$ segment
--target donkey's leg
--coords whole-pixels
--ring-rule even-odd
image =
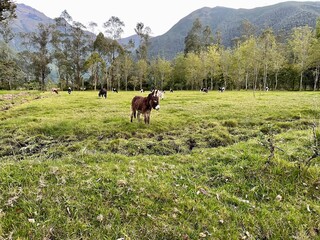
[[[133,119],[133,117],[136,118],[136,110],[134,109],[132,109],[131,118],[131,123]]]
[[[144,122],[146,125],[147,121],[147,113],[145,113],[144,116]]]
[[[150,112],[149,111],[145,113],[145,123],[148,124],[149,124],[150,120]]]
[[[141,112],[139,111],[138,110],[137,117],[139,123],[140,121],[140,116]]]

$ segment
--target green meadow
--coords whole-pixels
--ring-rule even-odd
[[[52,94],[48,92],[35,92],[0,91],[0,239],[123,239],[181,239],[320,239],[320,146],[320,92],[278,92],[227,91],[223,93],[212,91],[207,94],[197,91],[178,91],[165,94],[159,111],[152,110],[149,126],[136,120],[130,123],[130,101],[136,95],[147,96],[147,93],[131,92],[108,93],[107,99],[98,98],[98,93],[93,91]]]

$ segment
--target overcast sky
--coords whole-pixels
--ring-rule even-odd
[[[238,9],[239,8],[251,9],[257,7],[272,5],[283,1],[277,0],[196,0],[88,0],[15,0],[16,3],[23,3],[36,9],[51,18],[59,17],[65,9],[74,20],[88,26],[89,22],[94,22],[98,24],[98,28],[95,32],[103,31],[102,24],[107,21],[113,16],[118,17],[125,25],[122,37],[126,37],[134,34],[134,29],[138,22],[142,22],[146,27],[150,27],[152,32],[151,35],[156,36],[164,34],[181,19],[194,11],[203,7],[212,7],[220,6]]]

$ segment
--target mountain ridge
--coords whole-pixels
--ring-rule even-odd
[[[237,9],[220,6],[211,8],[205,7],[195,10],[174,24],[168,31],[161,35],[150,38],[149,57],[155,57],[160,56],[169,60],[175,57],[179,53],[184,51],[184,40],[188,33],[192,27],[194,21],[199,18],[203,26],[209,26],[215,38],[217,31],[221,33],[222,44],[227,47],[232,46],[232,39],[239,37],[241,32],[240,28],[242,20],[247,20],[255,26],[257,30],[257,34],[266,28],[271,27],[276,35],[282,33],[288,34],[294,27],[307,25],[314,27],[316,23],[316,19],[320,17],[320,2],[311,2],[287,1],[282,3],[249,9],[241,8]],[[17,4],[17,19],[14,20],[12,28],[15,33],[22,32],[31,32],[36,30],[39,23],[47,24],[48,23],[54,23],[54,20],[48,17],[41,12],[25,4]],[[21,41],[17,35],[12,41],[10,45],[15,49],[21,49],[20,45]],[[119,40],[124,43],[129,41],[129,39],[137,39],[136,34]]]
[[[240,28],[242,20],[247,20],[257,28],[257,33],[259,33],[270,26],[277,35],[284,32],[287,36],[292,28],[307,25],[314,27],[316,23],[316,19],[320,17],[320,2],[306,2],[288,1],[263,7],[259,7],[251,9],[243,9],[245,8],[236,9],[224,7],[216,7],[212,8],[206,7],[194,11],[179,21],[163,35],[152,38],[149,52],[151,57],[154,56],[161,56],[171,60],[178,52],[183,52],[184,46],[184,39],[187,34],[196,18],[199,18],[203,26],[209,25],[214,34],[219,30],[221,33],[222,44],[227,47],[232,45],[232,39],[240,36]]]

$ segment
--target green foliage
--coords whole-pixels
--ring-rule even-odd
[[[97,92],[61,92],[57,94],[38,92],[0,92],[0,106],[10,104],[10,108],[1,108],[0,144],[0,239],[172,239],[318,239],[320,227],[319,214],[319,158],[313,158],[307,169],[300,160],[310,157],[319,138],[319,100],[316,92],[261,92],[254,95],[249,92],[210,92],[204,95],[198,91],[178,91],[167,93],[159,111],[152,111],[150,125],[136,122],[130,123],[130,102],[136,92],[109,93],[107,99],[98,98]],[[274,156],[269,158],[272,145],[274,149]]]
[[[0,3],[0,22],[1,22],[9,18],[15,18],[16,16],[15,9],[16,11],[16,4],[11,0],[2,0]]]

